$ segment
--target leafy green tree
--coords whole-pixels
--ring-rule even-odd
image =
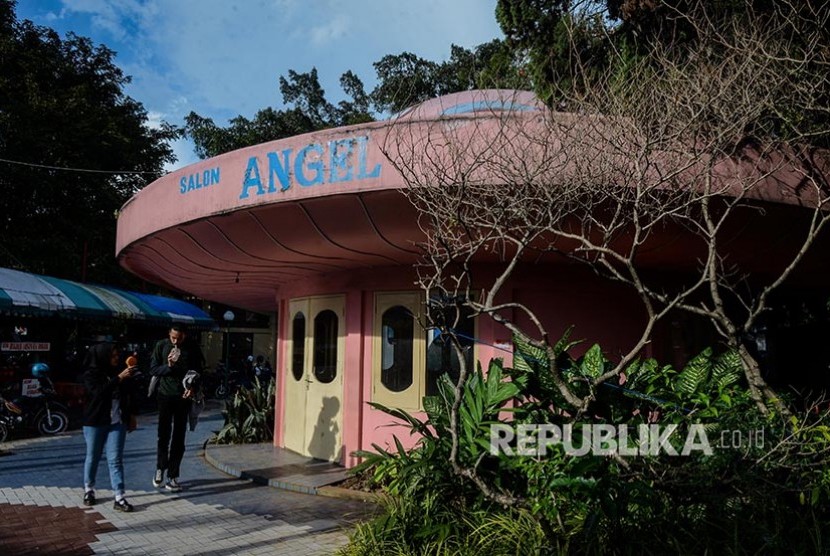
[[[607,11],[608,19],[613,22],[620,38],[637,45],[641,54],[651,44],[657,42],[678,47],[706,39],[706,35],[700,33],[701,28],[691,22],[687,16],[699,10],[702,3],[698,0],[663,0],[653,1],[631,0],[606,0],[602,8]],[[816,19],[818,3],[808,1],[796,2],[789,0],[719,0],[715,2],[706,2],[707,13],[712,24],[723,25],[737,19],[742,23],[749,23],[756,18],[768,18],[777,13],[789,12],[797,17],[820,25],[820,17]],[[790,37],[797,41],[800,37]]]
[[[346,93],[351,97],[352,101],[339,101],[338,108],[341,115],[341,121],[342,125],[350,125],[362,123],[374,120],[370,108],[370,96],[366,93],[362,82],[357,75],[350,71],[348,71],[341,76],[340,81],[341,86]]]
[[[514,57],[513,51],[504,41],[496,40],[479,45],[471,50],[452,44],[450,59],[442,63],[429,61],[408,52],[385,56],[374,64],[379,83],[371,95],[375,107],[378,111],[396,113],[416,104],[435,97],[456,92],[480,88],[501,88],[520,89],[527,88],[530,84],[523,67]]]
[[[240,115],[230,120],[228,127],[219,127],[213,120],[191,112],[185,119],[185,131],[194,141],[197,155],[203,158],[210,158],[219,154],[248,146],[323,129],[372,121],[373,117],[369,110],[369,98],[360,79],[350,71],[343,74],[340,80],[341,86],[351,99],[335,105],[328,101],[319,80],[316,68],[307,73],[299,73],[289,69],[288,78],[280,77],[280,89],[284,103],[292,106],[281,110],[268,107],[258,111],[252,120]]]
[[[513,52],[504,41],[495,40],[468,50],[453,44],[449,61],[441,63],[432,62],[408,52],[385,56],[374,64],[379,83],[371,93],[367,93],[360,78],[350,70],[340,77],[340,86],[349,99],[333,104],[326,97],[326,93],[320,84],[316,67],[306,74],[290,70],[287,77],[279,77],[280,89],[286,109],[268,107],[258,111],[251,120],[241,115],[231,119],[228,126],[222,128],[212,120],[191,112],[186,118],[186,133],[194,140],[197,156],[205,158],[248,146],[318,130],[373,121],[372,105],[378,112],[397,113],[413,105],[441,95],[477,88],[527,88],[530,82],[522,65],[514,59]]]
[[[396,437],[393,449],[372,445],[373,450],[355,453],[365,459],[355,470],[365,485],[384,492],[378,516],[356,528],[342,554],[439,554],[478,555],[550,554],[567,555],[608,554],[810,554],[827,553],[827,543],[818,532],[829,516],[830,476],[823,469],[830,442],[827,413],[798,410],[791,420],[760,414],[742,383],[741,357],[732,350],[717,354],[708,347],[680,370],[651,359],[632,361],[623,386],[616,380],[601,383],[590,412],[563,413],[544,352],[515,336],[512,369],[493,359],[485,376],[479,367],[456,385],[446,374],[439,380],[438,395],[424,397],[425,420],[398,409],[371,403],[419,438],[414,448],[407,451]],[[567,336],[556,344],[565,379],[579,388],[611,364],[596,343],[580,358],[570,356]]]
[[[599,2],[584,0],[497,0],[496,18],[515,57],[523,61],[535,92],[546,103],[564,110],[574,109],[565,101],[592,89],[611,74],[620,84],[637,77],[632,68],[655,57],[655,51],[679,64],[689,61],[703,47],[717,50],[719,44],[731,42],[747,28],[768,23],[768,28],[783,29],[777,37],[765,37],[772,52],[784,50],[802,60],[809,73],[816,74],[815,93],[809,100],[812,106],[806,106],[803,97],[783,98],[779,110],[762,114],[748,134],[771,132],[783,138],[794,136],[791,123],[794,119],[802,130],[805,121],[813,121],[816,136],[830,120],[830,81],[824,78],[827,69],[811,60],[809,53],[819,44],[830,44],[827,2],[778,0],[725,0],[714,2],[695,0],[607,0]],[[785,28],[778,23],[783,19],[789,20],[790,28]]]
[[[496,19],[505,34],[507,43],[524,62],[535,91],[543,101],[553,104],[562,97],[555,92],[562,88],[569,90],[574,85],[573,81],[579,67],[589,67],[604,70],[606,53],[602,47],[603,41],[597,39],[602,35],[603,23],[597,16],[594,4],[590,5],[592,12],[581,9],[569,0],[499,0],[496,7]]]
[[[437,86],[435,80],[439,65],[434,62],[421,58],[409,52],[405,52],[395,55],[387,55],[374,64],[380,83],[372,94],[375,105],[378,110],[385,111],[398,112],[413,104],[435,97],[437,93]]]
[[[488,315],[509,328],[516,323],[500,313],[505,305],[494,302],[500,289],[522,271],[524,262],[544,250],[579,260],[613,281],[628,284],[640,297],[648,320],[615,373],[651,341],[655,327],[676,310],[706,319],[719,337],[741,355],[751,396],[763,411],[786,411],[777,392],[764,380],[751,336],[770,308],[773,294],[821,270],[807,271],[811,249],[820,251],[830,225],[827,150],[813,148],[830,143],[826,95],[830,81],[825,73],[813,71],[829,64],[826,35],[830,9],[816,9],[817,22],[800,16],[799,9],[724,20],[701,2],[683,23],[707,40],[688,41],[684,36],[677,45],[655,43],[646,56],[634,56],[604,75],[575,60],[574,85],[556,88],[567,111],[587,117],[555,115],[544,122],[518,116],[500,119],[496,131],[483,119],[478,134],[420,121],[397,123],[398,139],[387,139],[387,151],[409,186],[405,192],[428,221],[425,264],[418,270],[423,290],[442,291],[450,306],[460,298],[471,313]],[[792,214],[792,242],[781,260],[762,274],[731,254],[734,224],[757,209],[761,200],[796,202],[803,210]],[[689,256],[683,277],[670,286],[644,266],[641,247],[675,225],[686,230],[701,255]],[[485,288],[470,263],[502,241],[513,249],[488,294],[474,293]],[[556,362],[549,335],[531,308],[520,305],[536,328],[530,336]],[[559,381],[558,386],[566,403],[581,411],[586,398]],[[430,138],[411,149],[409,125]],[[606,41],[619,62],[624,54],[615,45],[616,37],[608,33]],[[470,175],[486,171],[498,181],[470,180]],[[782,178],[797,174],[798,184]],[[763,226],[753,222],[752,235]]]
[[[164,164],[176,160],[167,141],[178,137],[178,131],[165,123],[158,129],[148,128],[146,111],[141,104],[124,94],[123,87],[130,81],[114,63],[112,50],[71,34],[62,40],[55,31],[16,19],[14,0],[0,0],[0,169],[0,187],[4,193],[0,213],[0,266],[69,278],[118,284],[125,277],[113,259],[117,211],[129,197],[162,173]]]

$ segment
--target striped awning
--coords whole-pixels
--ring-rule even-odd
[[[150,324],[166,324],[179,323],[200,328],[213,329],[217,326],[210,316],[194,305],[177,299],[122,290],[105,286],[85,284],[8,269],[0,268],[0,314],[23,316],[54,316],[79,319],[94,318],[109,319],[113,318],[144,321]]]

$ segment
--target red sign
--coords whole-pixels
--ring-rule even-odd
[[[50,350],[50,342],[2,342],[0,345],[0,350],[5,351],[39,351],[41,352]]]

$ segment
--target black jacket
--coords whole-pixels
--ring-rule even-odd
[[[180,359],[171,366],[167,366],[167,358],[173,346],[169,338],[158,341],[154,347],[151,359],[150,369],[151,375],[160,377],[158,388],[158,395],[169,397],[181,397],[184,393],[182,382],[188,370],[201,372],[204,366],[204,358],[198,345],[188,338],[178,346],[181,351]]]
[[[112,350],[116,347],[111,343],[102,343],[91,347],[84,362],[85,370],[84,374],[85,398],[83,421],[83,426],[108,426],[111,422],[112,399],[119,398],[121,413],[121,423],[129,424],[130,417],[134,412],[134,404],[135,400],[133,379],[129,378],[119,382],[118,375],[123,369],[111,366],[110,361]]]

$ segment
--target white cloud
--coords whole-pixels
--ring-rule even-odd
[[[309,32],[311,38],[311,42],[316,46],[321,46],[336,40],[344,36],[348,30],[350,25],[350,18],[344,14],[340,14],[331,21],[322,26],[312,27]]]
[[[225,126],[229,118],[239,114],[249,117],[262,107],[283,105],[277,79],[290,69],[305,73],[315,67],[330,100],[340,101],[339,76],[348,69],[354,71],[371,91],[376,79],[372,64],[383,56],[408,51],[436,62],[448,58],[452,42],[468,48],[502,35],[494,19],[495,0],[412,0],[405,2],[380,0],[191,0],[55,0],[55,6],[38,15],[43,19],[61,20],[64,30],[85,21],[88,27],[78,30],[118,52],[115,61],[133,79],[125,91],[145,106],[151,116],[151,125],[159,125],[162,120],[181,126],[185,115],[192,110]],[[174,147],[182,160],[192,160],[192,147],[184,141]]]
[[[169,163],[165,165],[164,170],[170,172],[200,161],[194,152],[194,146],[192,142],[186,139],[181,139],[170,143],[177,160],[175,163]]]
[[[188,139],[179,139],[169,143],[176,158],[175,162],[164,164],[164,171],[170,172],[199,161],[195,153],[194,143]],[[170,116],[160,112],[150,111],[147,114],[146,126],[151,129],[160,129],[162,122],[170,120]]]
[[[190,111],[190,103],[187,97],[183,96],[179,96],[172,99],[169,105],[170,111],[174,114],[179,115]]]
[[[62,0],[64,13],[71,13],[88,14],[93,25],[108,32],[113,38],[120,41],[131,37],[136,23],[140,26],[159,12],[154,0]]]
[[[161,129],[161,125],[164,120],[164,114],[159,112],[149,111],[147,114],[146,126],[151,129]]]
[[[63,5],[62,16],[72,13],[77,13],[89,15],[93,24],[97,27],[111,32],[114,28],[117,33],[116,38],[120,38],[123,33],[118,27],[118,18],[112,5],[108,4],[105,0],[62,0]]]

